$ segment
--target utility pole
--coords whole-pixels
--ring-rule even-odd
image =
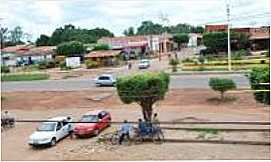
[[[231,48],[230,33],[230,10],[229,1],[227,1],[227,26],[228,40],[228,70],[231,71]]]

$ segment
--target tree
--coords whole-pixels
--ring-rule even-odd
[[[254,93],[254,97],[258,102],[263,103],[270,105],[270,89],[269,85],[270,81],[270,71],[269,67],[258,67],[252,69],[248,76],[250,83],[251,89],[256,90],[269,90],[267,91],[255,91]],[[269,83],[267,84],[260,84],[262,83]]]
[[[160,34],[164,32],[163,26],[160,24],[155,24],[151,21],[143,21],[139,27],[137,29],[137,35],[145,35]]]
[[[73,41],[69,42],[63,43],[57,46],[56,53],[59,55],[64,55],[70,57],[68,56],[80,55],[84,53],[85,53],[86,50],[84,46],[81,42],[76,41]]]
[[[151,121],[153,109],[153,104],[158,101],[164,99],[164,97],[169,88],[169,82],[170,80],[169,75],[163,72],[157,73],[152,73],[148,72],[146,73],[133,75],[122,77],[117,79],[117,81],[116,85],[118,94],[122,102],[126,103],[124,104],[129,104],[134,102],[139,104],[140,105],[142,109],[142,113],[145,121]]]
[[[172,67],[172,72],[177,72],[177,65],[180,64],[179,60],[177,59],[171,58],[169,62],[169,63]]]
[[[224,100],[224,93],[229,90],[236,89],[236,86],[233,80],[224,78],[210,78],[209,83],[209,85],[213,90],[218,91],[221,93],[221,100]]]
[[[134,36],[135,35],[134,28],[132,27],[127,28],[129,29],[124,30],[123,34],[126,36]]]
[[[222,51],[226,51],[227,47],[227,33],[225,32],[211,32],[209,33],[204,33],[203,36],[203,42],[205,46],[211,50],[216,51],[214,52]]]
[[[5,42],[7,41],[8,37],[7,33],[8,35],[8,28],[2,28],[1,26],[0,30],[0,34],[1,44],[1,48],[2,50],[5,46]]]
[[[50,37],[46,35],[42,34],[40,36],[36,41],[36,45],[39,46],[46,46],[50,45]]]
[[[10,35],[9,38],[10,42],[14,44],[14,45],[23,44],[22,40],[24,33],[21,27],[20,26],[16,26],[13,30],[9,31]]]
[[[113,33],[106,29],[101,28],[97,28],[88,30],[89,29],[83,29],[77,28],[74,26],[70,24],[69,25],[65,25],[64,28],[62,27],[55,29],[55,30],[50,38],[50,39],[49,43],[52,45],[57,45],[64,42],[75,41],[79,41],[86,44],[89,43],[96,43],[98,39],[99,39],[102,37],[112,37],[114,36]]]
[[[180,51],[181,45],[186,44],[189,42],[189,38],[188,34],[184,33],[180,33],[182,34],[177,34],[173,36],[173,41],[177,43],[178,44],[178,48]]]

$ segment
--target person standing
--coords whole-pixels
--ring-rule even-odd
[[[129,141],[130,137],[130,132],[132,128],[132,125],[127,122],[129,121],[125,120],[124,121],[120,128],[120,134],[119,143],[121,146],[123,139],[124,141],[124,139],[126,136]]]

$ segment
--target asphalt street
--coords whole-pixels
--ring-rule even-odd
[[[65,91],[86,90],[90,90],[94,89],[96,90],[98,89],[103,90],[107,89],[108,90],[113,89],[111,90],[115,89],[111,87],[96,87],[94,83],[94,78],[83,78],[81,79],[75,79],[55,80],[33,81],[28,81],[6,82],[2,82],[1,86],[1,90],[4,92],[25,91]],[[221,75],[187,75],[171,76],[170,87],[171,88],[209,88],[208,84],[209,78],[213,77],[217,77],[230,78],[234,80],[237,86],[237,88],[248,88],[249,86],[249,82],[247,78],[243,75],[241,74],[225,74]]]

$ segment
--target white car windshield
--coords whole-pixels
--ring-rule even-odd
[[[54,131],[55,129],[56,123],[43,123],[38,127],[38,131]]]
[[[106,76],[101,76],[97,79],[100,80],[110,80],[110,77]]]
[[[83,122],[97,122],[98,120],[98,116],[96,115],[86,115],[82,116],[82,117],[80,121]]]

